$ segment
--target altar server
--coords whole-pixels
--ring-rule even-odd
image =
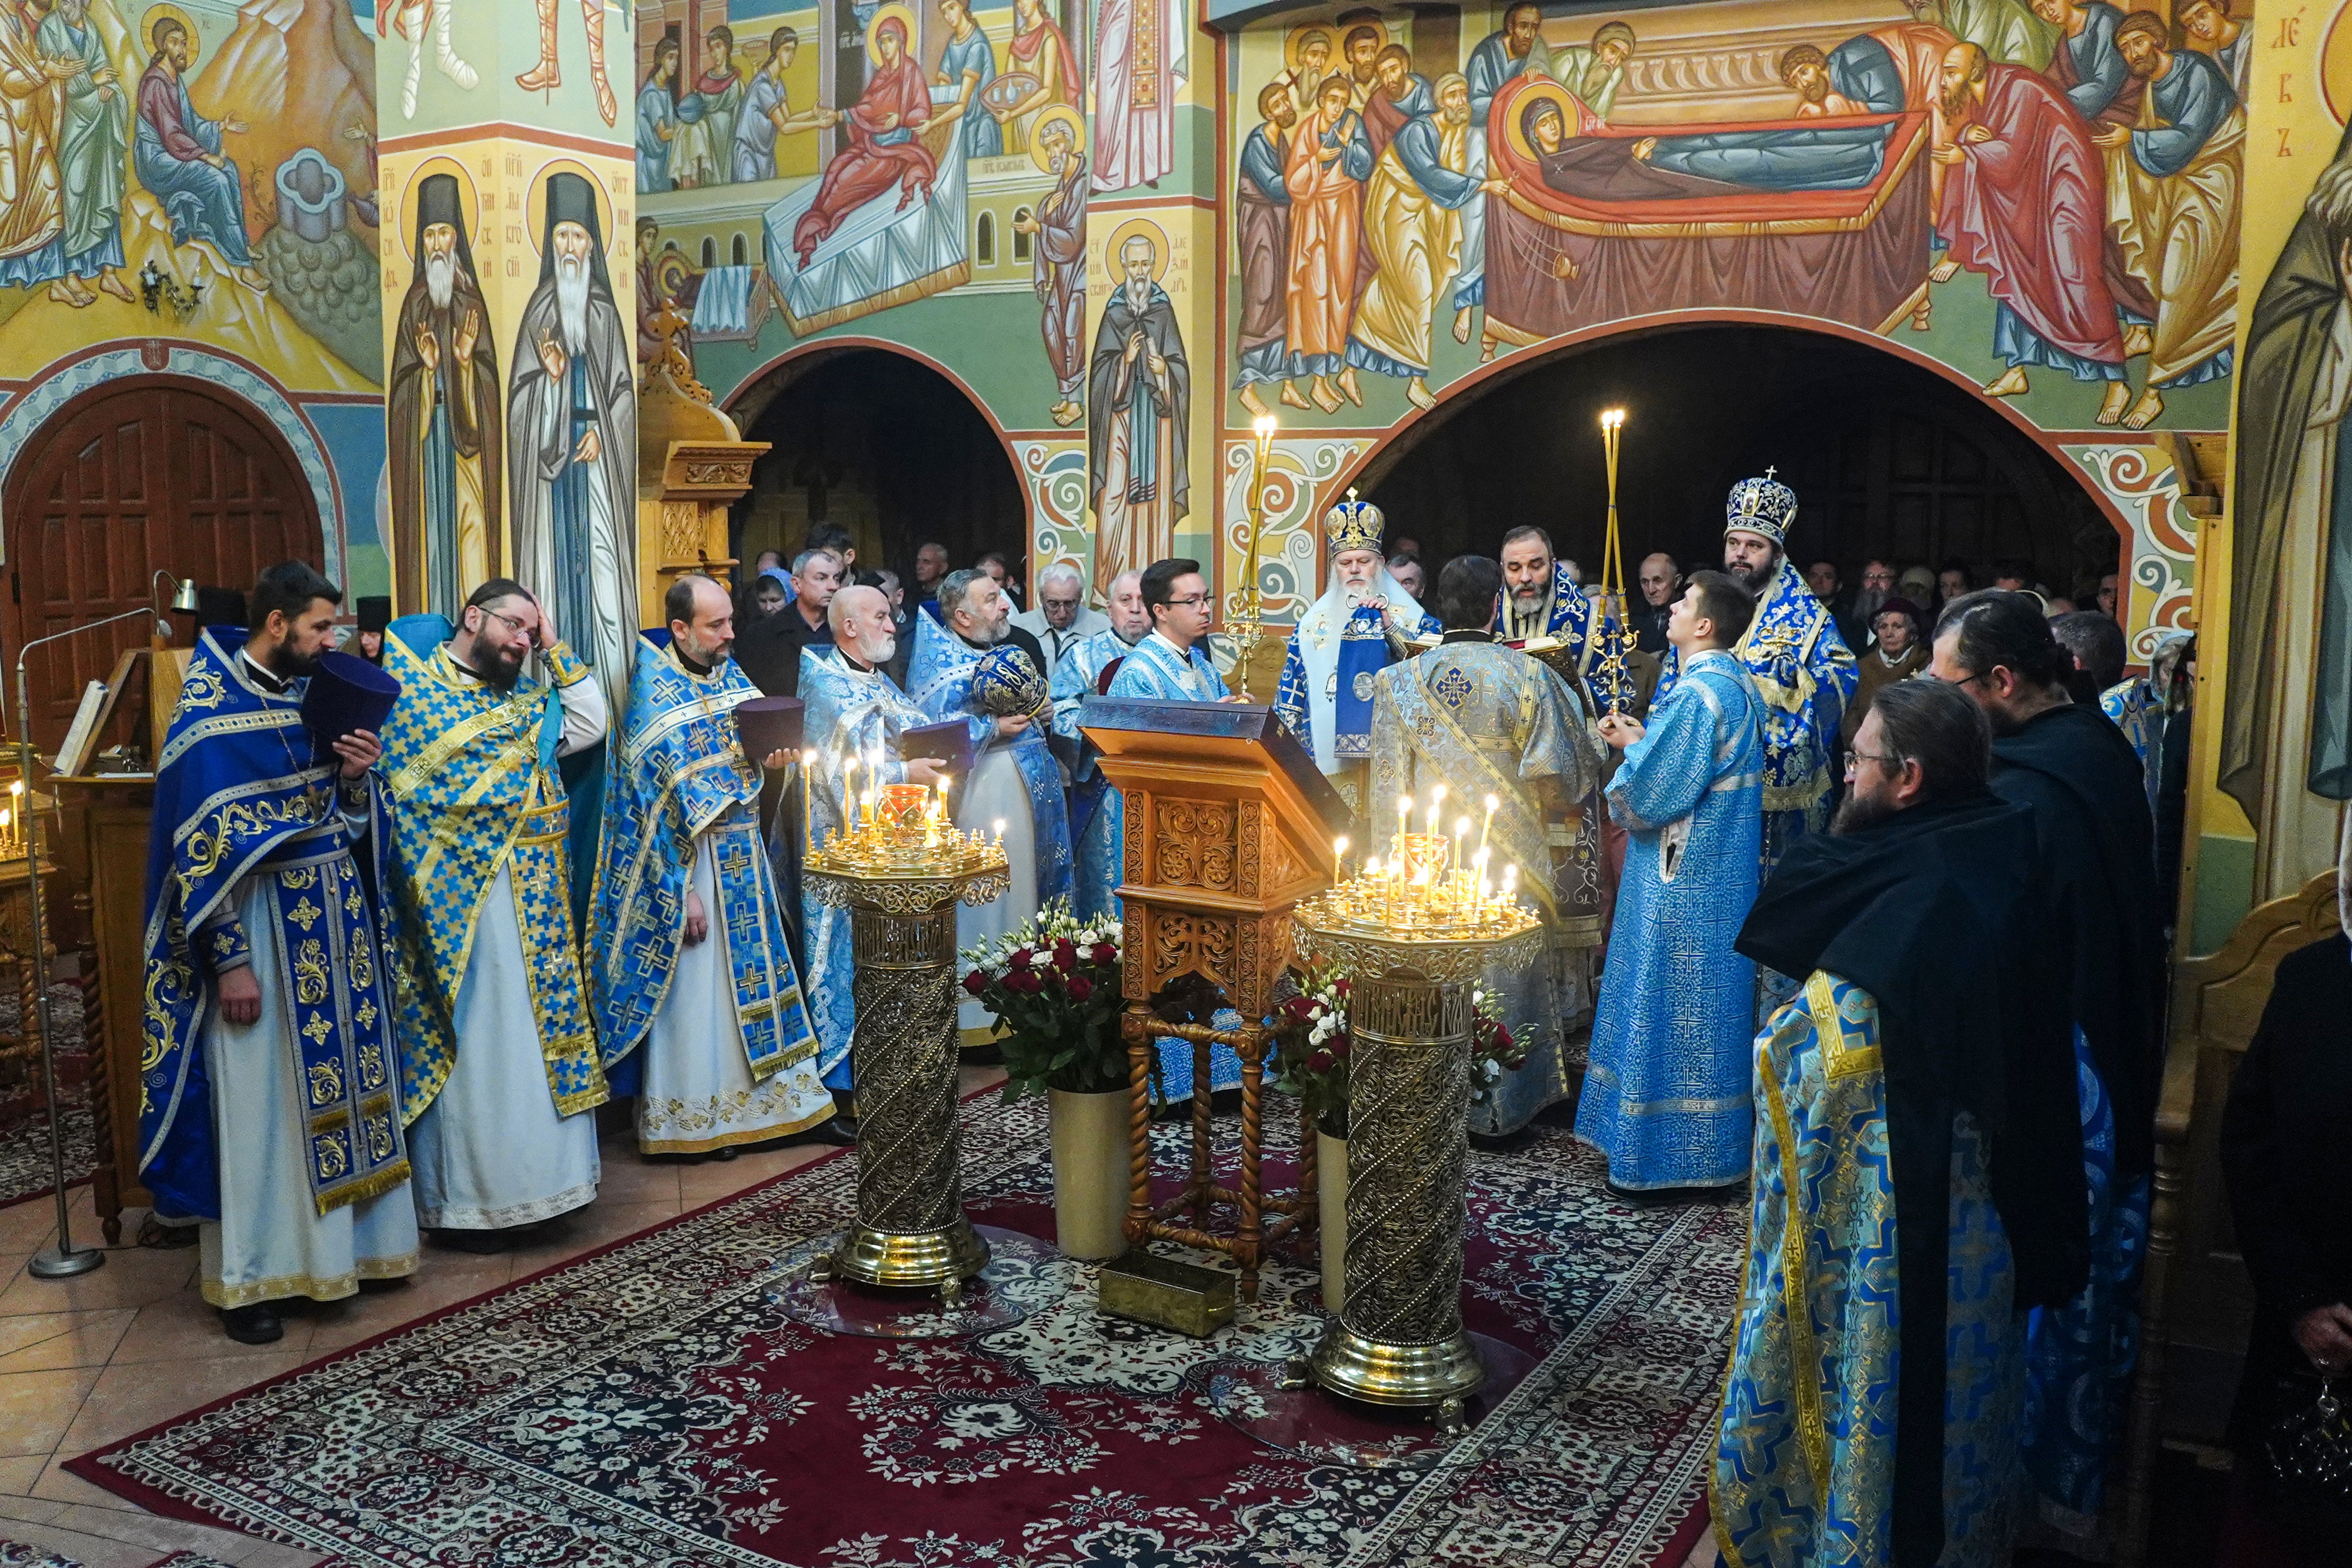
[[[1051,679],[1055,743],[1072,776],[1070,808],[1075,856],[1073,904],[1076,915],[1087,922],[1120,919],[1120,905],[1115,893],[1122,876],[1123,805],[1118,792],[1109,789],[1094,755],[1079,733],[1084,700],[1104,690],[1104,673],[1114,670],[1151,628],[1142,599],[1140,571],[1123,571],[1110,583],[1107,627],[1073,647],[1055,665]]]
[[[603,743],[609,719],[600,681],[559,636],[535,596],[513,580],[493,579],[471,593],[456,627],[436,614],[394,622],[384,664],[403,686],[383,737],[392,841],[389,909],[404,1107],[415,1162],[418,1218],[445,1244],[473,1251],[501,1250],[515,1231],[592,1202],[601,1174],[593,1109],[608,1096],[577,953],[566,842],[572,810],[557,760]],[[523,675],[534,654],[548,685]]]
[[[982,570],[952,571],[940,583],[939,618],[919,618],[908,680],[911,698],[933,724],[963,717],[969,724],[975,759],[971,775],[950,800],[959,828],[991,832],[1001,823],[1012,881],[1005,895],[983,906],[958,908],[958,948],[991,941],[1031,918],[1044,903],[1068,894],[1070,883],[1070,844],[1061,775],[1037,719],[1030,713],[985,711],[996,694],[1034,684],[1036,696],[1050,701],[1045,673],[1008,641],[1011,605],[995,579]],[[994,1017],[977,999],[966,999],[960,1010],[960,1027],[966,1031],[991,1031]]]
[[[642,1154],[704,1155],[814,1129],[833,1119],[835,1103],[819,1080],[817,1041],[808,1024],[759,824],[760,762],[744,756],[733,716],[736,706],[762,695],[731,658],[733,601],[711,578],[690,572],[674,580],[667,594],[667,645],[639,637],[629,699],[607,779],[602,848],[590,911],[586,955],[605,1071],[619,1079],[624,1060],[642,1046],[635,1122]]]
[[[369,772],[379,753],[376,737],[363,728],[319,744],[302,722],[306,679],[332,642],[340,591],[302,562],[285,562],[263,573],[250,601],[250,629],[207,627],[188,664],[158,768],[147,874],[139,1174],[161,1214],[201,1219],[199,1285],[233,1340],[261,1344],[280,1339],[279,1299],[334,1300],[416,1270],[417,1233],[399,1115],[374,895],[352,852],[373,849]]]
[[[2006,1563],[2025,1500],[2021,1485],[2022,1308],[2062,1300],[2084,1277],[2084,1217],[2063,998],[2039,978],[2044,933],[2031,815],[1987,789],[1990,730],[1964,694],[1931,681],[1888,687],[1858,730],[1847,798],[1831,831],[1798,841],[1764,888],[1738,940],[1757,962],[1805,979],[1755,1041],[1754,1194],[1708,1502],[1725,1561],[1780,1565],[1916,1563],[1978,1568]]]
[[[1357,499],[1353,489],[1323,517],[1331,570],[1329,587],[1302,616],[1290,637],[1277,686],[1275,710],[1288,729],[1309,746],[1322,772],[1333,778],[1351,808],[1361,808],[1360,780],[1371,750],[1372,678],[1391,663],[1414,653],[1416,639],[1435,640],[1442,629],[1389,573],[1380,547],[1385,524],[1380,507]]]
[[[1751,1122],[1749,1048],[1756,1022],[1754,966],[1731,946],[1759,887],[1762,754],[1762,701],[1746,670],[1731,653],[1754,612],[1754,600],[1727,574],[1698,571],[1675,604],[1667,628],[1670,645],[1684,657],[1685,679],[1653,706],[1647,724],[1616,714],[1601,721],[1601,738],[1624,755],[1605,792],[1609,810],[1630,835],[1575,1133],[1607,1155],[1611,1188],[1625,1193],[1728,1186],[1748,1176]]]
[[[828,610],[833,648],[803,648],[800,680],[804,731],[814,756],[808,766],[809,842],[820,847],[841,831],[847,814],[845,792],[894,783],[937,784],[942,774],[935,758],[902,759],[899,749],[904,732],[925,725],[925,715],[893,684],[885,670],[897,655],[897,633],[889,604],[880,590],[855,585],[838,591]],[[854,1086],[851,1046],[856,1020],[853,989],[854,970],[850,911],[824,904],[803,889],[802,898],[808,956],[807,1000],[816,1036],[822,1081],[837,1096],[849,1095]]]
[[[1476,1085],[1469,1123],[1472,1133],[1499,1135],[1516,1131],[1575,1089],[1566,1066],[1567,1034],[1591,1012],[1592,960],[1599,936],[1598,862],[1589,848],[1580,862],[1576,832],[1553,833],[1570,817],[1596,808],[1600,765],[1581,697],[1538,660],[1494,641],[1502,575],[1497,563],[1481,557],[1458,557],[1439,576],[1437,598],[1444,627],[1442,646],[1380,673],[1374,684],[1370,852],[1383,855],[1400,827],[1400,797],[1427,798],[1435,785],[1446,788],[1441,828],[1466,816],[1492,852],[1491,872],[1498,883],[1507,866],[1517,866],[1517,892],[1544,920],[1547,950],[1538,962],[1489,969],[1483,982],[1494,1012],[1528,1051],[1526,1064],[1492,1083]]]
[[[1762,867],[1768,871],[1794,839],[1826,826],[1836,738],[1844,706],[1855,690],[1860,672],[1826,605],[1818,600],[1785,554],[1786,536],[1797,512],[1797,497],[1768,469],[1765,477],[1742,480],[1727,497],[1724,570],[1738,579],[1756,602],[1753,618],[1731,652],[1748,672],[1763,706]],[[1679,678],[1684,655],[1670,646],[1653,701],[1663,701]]]
[[[1197,559],[1172,558],[1152,562],[1142,573],[1139,590],[1152,628],[1121,661],[1107,695],[1113,698],[1188,702],[1231,701],[1231,694],[1209,658],[1206,640],[1212,617],[1208,587]],[[1163,1037],[1157,1041],[1158,1067],[1153,1084],[1154,1094],[1164,1105],[1188,1102],[1193,1093],[1193,1047],[1188,1042]],[[1212,1092],[1237,1090],[1242,1084],[1241,1061],[1229,1046],[1212,1046],[1209,1069]],[[1239,1014],[1222,1009],[1210,1021],[1217,1028],[1238,1028]]]

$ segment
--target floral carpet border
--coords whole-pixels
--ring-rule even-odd
[[[1287,1462],[1317,1506],[1349,1516],[1349,1528],[1311,1540],[1297,1528],[1298,1495],[1234,1492],[1226,1543],[1191,1540],[1151,1562],[1305,1563],[1355,1568],[1444,1563],[1677,1568],[1705,1527],[1700,1487],[1713,1448],[1714,1395],[1745,1234],[1738,1207],[1626,1212],[1606,1203],[1594,1159],[1561,1134],[1547,1134],[1525,1152],[1474,1158],[1474,1182],[1486,1184],[1483,1264],[1475,1257],[1465,1297],[1475,1327],[1520,1342],[1543,1356],[1536,1370],[1447,1458],[1420,1471],[1394,1472],[1396,1498],[1367,1505],[1360,1479],[1266,1453],[1275,1469]],[[841,1219],[854,1191],[854,1167],[829,1156],[383,1333],[68,1463],[72,1473],[152,1510],[370,1564],[435,1560],[389,1541],[394,1530],[323,1507],[315,1474],[272,1491],[210,1477],[197,1456],[222,1412],[274,1398],[289,1421],[394,1394],[402,1368],[447,1366],[518,1325],[571,1316],[561,1359],[593,1366],[622,1352],[625,1333],[585,1310],[638,1297],[646,1325],[684,1323],[696,1269],[781,1261]],[[1042,1110],[1034,1104],[967,1109],[965,1174],[975,1208],[1031,1212],[1050,1186]],[[512,1380],[415,1430],[448,1428],[439,1448],[415,1450],[417,1464],[464,1460],[475,1475],[505,1469],[459,1428],[518,1386]],[[644,1527],[642,1513],[558,1489],[575,1529],[610,1517],[620,1538]],[[722,1537],[692,1547],[695,1561],[779,1561]],[[1295,1343],[1315,1320],[1277,1305],[1268,1317]],[[1142,1346],[1145,1370],[1159,1372],[1190,1351]],[[1292,1304],[1311,1295],[1311,1275],[1292,1268]],[[1570,1257],[1562,1237],[1586,1243],[1600,1260]],[[523,1469],[518,1498],[548,1481]],[[478,1312],[482,1322],[453,1336],[453,1321]],[[482,1506],[512,1507],[494,1486]]]

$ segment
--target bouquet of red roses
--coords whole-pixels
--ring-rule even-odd
[[[1336,1138],[1348,1134],[1349,1078],[1353,1044],[1347,1016],[1350,987],[1348,978],[1320,967],[1308,973],[1297,994],[1276,1009],[1275,1024],[1276,1086],[1298,1096],[1320,1130]],[[1526,1064],[1527,1045],[1499,1016],[1488,1010],[1496,999],[1482,987],[1474,987],[1471,1050],[1474,1097],[1506,1073]]]
[[[1087,1093],[1125,1089],[1129,1082],[1127,1050],[1119,1031],[1120,998],[1118,927],[1085,925],[1071,915],[1066,901],[1055,900],[1005,936],[964,951],[963,989],[993,1013],[1008,1077],[1004,1093],[1008,1101],[1048,1089]]]

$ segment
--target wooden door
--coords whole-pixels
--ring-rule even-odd
[[[17,461],[5,495],[7,593],[0,598],[0,655],[10,673],[26,642],[150,603],[153,571],[246,591],[266,567],[291,558],[322,565],[321,525],[310,488],[281,436],[258,418],[192,379],[156,375],[115,381],[67,405],[30,439]],[[114,627],[34,651],[27,667],[35,745],[47,751],[62,741],[87,682],[108,677],[121,651],[144,644],[152,625],[130,619]],[[6,727],[14,737],[13,686]]]

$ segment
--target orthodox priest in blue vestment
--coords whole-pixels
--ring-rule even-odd
[[[531,1225],[593,1201],[601,1172],[593,1109],[609,1096],[578,957],[567,847],[572,806],[557,762],[604,740],[608,713],[595,674],[554,634],[534,597],[511,580],[492,580],[472,594],[457,628],[435,614],[394,621],[383,643],[384,667],[403,686],[382,736],[392,852],[387,901],[403,1099],[414,1158],[420,1222],[488,1248],[488,1233]],[[534,652],[547,685],[521,674]]]
[[[1907,682],[1864,724],[1852,797],[1832,832],[1801,841],[1774,872],[1738,939],[1743,953],[1802,982],[1758,1038],[1751,1226],[1709,1498],[1725,1561],[1799,1568],[1922,1563],[1981,1568],[2005,1563],[2022,1510],[2023,1309],[2064,1299],[2087,1273],[2063,996],[2038,979],[2048,940],[2034,874],[2032,818],[1986,789],[1989,732],[1962,692]],[[1972,728],[1973,747],[1919,743]]]
[[[1056,663],[1050,681],[1054,734],[1065,758],[1071,760],[1070,819],[1075,852],[1073,911],[1081,921],[1117,923],[1122,915],[1116,891],[1122,875],[1123,810],[1118,792],[1110,789],[1079,728],[1085,699],[1106,690],[1106,672],[1113,672],[1150,628],[1141,602],[1139,573],[1124,572],[1111,583],[1111,626],[1088,636]]]
[[[803,647],[799,680],[806,744],[816,753],[806,778],[810,841],[820,846],[841,832],[847,814],[845,789],[908,782],[910,765],[899,756],[901,737],[928,721],[884,671],[897,653],[887,604],[878,590],[853,586],[839,590],[828,612],[836,637],[833,647]],[[824,904],[803,890],[802,895],[807,956],[806,1002],[819,1043],[818,1069],[826,1089],[845,1094],[854,1089],[852,1049],[856,1020],[850,911]]]
[[[1785,556],[1786,535],[1798,509],[1794,493],[1768,476],[1734,486],[1727,501],[1726,570],[1741,580],[1757,601],[1754,617],[1732,653],[1748,671],[1763,706],[1763,866],[1767,871],[1795,839],[1826,826],[1836,737],[1843,709],[1858,684],[1859,668],[1830,614]],[[1681,675],[1680,650],[1669,647],[1653,702],[1664,701]]]
[[[414,1273],[418,1253],[373,881],[353,852],[373,844],[369,776],[344,777],[339,758],[302,726],[304,611],[341,597],[306,567],[287,566],[265,574],[255,608],[269,606],[273,580],[299,572],[264,622],[265,654],[257,662],[243,629],[217,625],[204,632],[183,682],[157,771],[147,880],[138,1171],[160,1215],[201,1219],[199,1287],[240,1340],[277,1339],[277,1325],[248,1326],[274,1298],[341,1299],[363,1281]],[[224,1006],[223,979],[245,968],[259,991],[251,1019],[234,1021]]]
[[[1309,747],[1321,771],[1331,779],[1352,810],[1360,810],[1363,769],[1371,754],[1373,681],[1381,671],[1439,634],[1439,625],[1388,572],[1380,550],[1385,519],[1377,506],[1357,500],[1353,491],[1326,512],[1324,526],[1331,564],[1330,585],[1300,619],[1288,642],[1274,708],[1286,728]]]
[[[1107,695],[1114,698],[1189,702],[1223,701],[1231,694],[1211,661],[1202,641],[1175,642],[1169,636],[1175,610],[1166,599],[1155,606],[1150,601],[1151,592],[1206,592],[1196,563],[1178,559],[1171,564],[1190,569],[1185,572],[1162,581],[1145,572],[1146,605],[1155,626],[1122,660]],[[1193,1047],[1171,1037],[1157,1040],[1158,1067],[1154,1076],[1154,1094],[1163,1103],[1178,1103],[1193,1094]],[[1240,1088],[1243,1080],[1240,1060],[1231,1048],[1221,1044],[1211,1047],[1209,1070],[1212,1092]],[[1227,1009],[1212,1020],[1216,1028],[1239,1027],[1239,1015]]]
[[[1400,826],[1400,796],[1426,799],[1436,784],[1447,789],[1441,827],[1463,815],[1482,831],[1498,883],[1507,865],[1517,867],[1517,891],[1545,922],[1548,944],[1541,960],[1515,967],[1489,967],[1483,981],[1490,1009],[1528,1050],[1522,1067],[1474,1088],[1469,1130],[1483,1134],[1508,1134],[1574,1092],[1566,1040],[1591,1014],[1592,956],[1599,941],[1598,865],[1575,860],[1573,831],[1564,853],[1552,829],[1592,804],[1601,767],[1580,697],[1539,661],[1492,640],[1502,575],[1492,560],[1465,556],[1447,564],[1438,580],[1437,598],[1446,627],[1441,646],[1382,672],[1376,679],[1370,791],[1371,852],[1385,856]]]
[[[1011,604],[990,574],[976,570],[950,573],[940,582],[940,616],[916,620],[916,644],[908,676],[910,697],[931,724],[961,719],[969,725],[974,762],[970,775],[950,798],[956,823],[962,830],[992,832],[1001,821],[1012,880],[1007,894],[985,906],[957,908],[959,951],[994,941],[1070,892],[1070,844],[1062,777],[1037,716],[1014,714],[994,695],[1030,683],[1049,722],[1050,697],[1045,676],[1007,637]],[[960,1005],[960,1026],[969,1040],[992,1030],[993,1017],[976,998]]]
[[[1668,633],[1691,653],[1684,680],[1652,707],[1646,728],[1614,716],[1603,727],[1604,738],[1624,747],[1622,762],[1605,790],[1609,810],[1630,835],[1575,1133],[1607,1155],[1611,1184],[1626,1191],[1728,1186],[1748,1175],[1751,1123],[1749,1045],[1755,1026],[1754,968],[1731,946],[1758,888],[1762,756],[1760,701],[1744,668],[1725,649],[1745,607],[1738,587],[1720,573],[1700,572],[1676,605]]]
[[[736,706],[761,695],[730,656],[731,601],[710,579],[688,574],[671,591],[673,619],[663,645],[640,638],[631,695],[607,783],[600,862],[591,904],[586,959],[606,1072],[621,1089],[623,1060],[640,1049],[636,1122],[641,1153],[698,1154],[799,1133],[831,1119],[835,1102],[818,1080],[816,1040],[809,1028],[759,824],[760,766],[744,756],[733,716]]]

